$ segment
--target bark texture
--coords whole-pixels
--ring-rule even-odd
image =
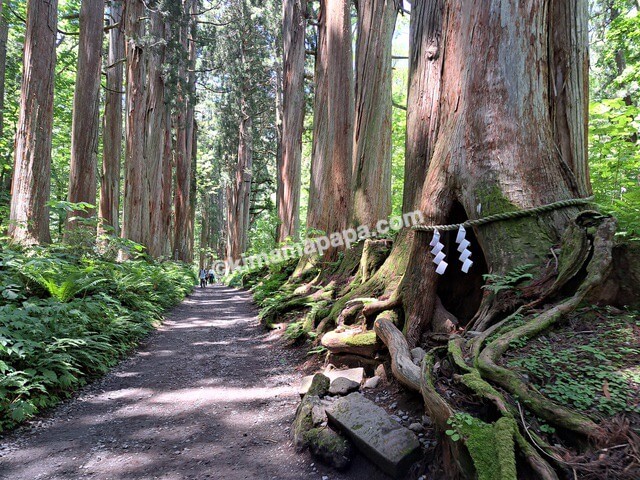
[[[252,123],[252,119],[247,110],[246,100],[242,100],[241,117],[239,127],[239,136],[237,160],[235,175],[227,189],[227,257],[234,259],[239,259],[246,249],[249,224],[249,210],[253,160]]]
[[[144,225],[147,220],[148,202],[145,193],[144,183],[146,179],[146,167],[144,159],[144,139],[146,131],[146,108],[147,104],[146,71],[146,64],[144,56],[145,17],[146,13],[144,3],[140,0],[126,0],[125,16],[126,60],[126,121],[125,178],[123,221],[122,237],[144,244]]]
[[[122,61],[125,56],[124,31],[122,20],[122,2],[115,1],[110,4],[108,17],[111,28],[109,32],[109,46],[106,67],[106,83],[103,138],[103,152],[102,175],[100,187],[100,195],[99,216],[104,226],[112,229],[112,233],[116,236],[120,234],[119,210],[120,206],[120,178],[122,155],[123,115],[122,100],[123,78],[123,68]]]
[[[5,91],[6,69],[7,42],[8,40],[8,25],[4,17],[3,8],[3,1],[0,0],[0,136],[2,136],[4,132],[4,104],[5,106],[4,97]],[[2,178],[1,173],[0,178]],[[0,187],[2,187],[1,182]]]
[[[174,259],[188,261],[192,258],[192,248],[190,248],[190,223],[191,161],[192,127],[191,123],[193,118],[189,110],[189,86],[188,81],[179,85],[178,111],[176,117],[176,148],[175,152],[176,172],[176,179],[174,201],[175,222],[174,239]],[[181,43],[185,52],[189,52],[189,43],[190,23],[185,23],[181,29]],[[191,8],[192,0],[183,0],[183,14],[188,15]],[[188,78],[186,64],[180,67],[180,78]]]
[[[278,179],[276,200],[279,220],[278,241],[283,242],[288,238],[297,239],[299,232],[299,219],[301,176],[302,138],[304,126],[305,104],[304,79],[306,18],[307,0],[283,0],[283,101],[282,124],[282,152],[278,169]]]
[[[165,253],[165,239],[168,234],[162,212],[164,176],[166,171],[164,163],[170,161],[165,156],[165,139],[167,124],[166,118],[168,114],[165,98],[165,82],[162,69],[165,55],[165,23],[161,14],[156,11],[150,11],[150,35],[154,42],[148,54],[148,93],[146,109],[146,133],[144,139],[144,158],[147,173],[143,187],[146,191],[148,217],[145,222],[143,235],[149,254],[156,259]]]
[[[316,57],[316,86],[314,112],[313,146],[309,205],[307,222],[309,228],[323,231],[329,234],[344,230],[348,225],[351,209],[351,190],[353,143],[353,70],[350,12],[348,0],[323,0],[320,4],[318,23],[319,36]],[[325,253],[325,260],[334,260],[337,255],[337,249],[331,249]]]
[[[388,218],[391,212],[391,143],[392,121],[392,40],[398,9],[396,0],[361,0],[358,4],[358,31],[356,47],[355,110],[353,176],[353,219],[356,224],[373,226],[378,220]]]
[[[23,75],[22,80],[19,117],[16,135],[14,173],[12,188],[9,234],[14,241],[24,244],[50,243],[49,210],[47,204],[49,200],[50,186],[54,78],[56,60],[57,12],[57,0],[29,0],[27,4],[27,23],[25,37]]]
[[[431,2],[416,2],[412,13],[424,32],[435,26],[433,37],[441,42],[435,53],[444,59],[438,76],[433,75],[432,65],[422,61],[421,68],[413,69],[411,86],[420,85],[439,93],[430,102],[438,112],[427,130],[416,126],[419,116],[409,116],[408,132],[419,137],[407,139],[407,144],[422,145],[419,149],[412,148],[412,162],[421,155],[427,169],[420,202],[427,223],[446,223],[454,202],[459,202],[470,219],[500,212],[525,208],[579,196],[581,192],[572,169],[565,168],[556,143],[556,128],[551,116],[556,102],[550,90],[552,66],[552,32],[559,19],[543,5],[525,5],[515,1],[505,1],[488,6],[479,1],[461,3],[446,1],[436,5]],[[515,266],[530,263],[538,264],[561,234],[575,209],[562,209],[543,216],[490,224],[474,231],[479,243],[471,247],[475,255],[484,255],[493,273],[505,274]],[[408,267],[403,282],[403,299],[407,321],[406,332],[410,345],[415,345],[432,320],[438,278],[426,249],[431,236],[418,232],[414,238]],[[585,140],[582,125],[570,129],[577,136],[570,141],[573,152],[581,152]],[[576,29],[581,9],[567,13],[565,27]],[[585,161],[584,156],[576,156],[569,164]],[[424,45],[425,39],[416,37],[417,44]],[[459,268],[452,257],[450,268]]]
[[[100,81],[102,58],[103,25],[105,0],[82,0],[79,19],[80,29],[77,72],[73,106],[72,121],[71,154],[68,201],[74,203],[84,202],[95,206],[97,185],[97,159],[99,120]],[[67,226],[68,230],[76,227],[72,217],[88,217],[93,215],[95,210],[91,208],[83,211],[71,211]]]

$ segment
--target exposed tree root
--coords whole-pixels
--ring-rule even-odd
[[[528,339],[548,328],[577,307],[593,289],[597,287],[607,276],[611,267],[613,242],[616,223],[614,219],[608,218],[602,221],[595,234],[592,258],[587,268],[587,276],[574,296],[547,310],[524,325],[509,331],[492,342],[478,355],[477,365],[483,376],[500,385],[511,393],[518,396],[530,410],[551,423],[576,432],[588,437],[601,436],[605,433],[597,424],[588,418],[567,408],[553,403],[522,380],[512,371],[497,364],[500,357],[509,349],[512,342],[523,338]]]

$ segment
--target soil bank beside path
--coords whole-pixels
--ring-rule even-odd
[[[387,478],[361,458],[357,457],[348,472],[339,473],[319,465],[308,453],[297,454],[291,445],[289,430],[299,398],[297,388],[301,375],[295,369],[299,354],[295,350],[285,349],[279,335],[266,332],[260,326],[249,293],[221,286],[210,286],[204,289],[199,288],[179,306],[169,313],[163,325],[149,337],[136,353],[103,378],[87,387],[77,396],[54,410],[47,416],[0,439],[0,480],[71,479],[163,479],[264,479],[375,480]]]

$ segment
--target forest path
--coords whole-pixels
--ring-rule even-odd
[[[0,478],[10,480],[63,479],[235,479],[376,479],[385,477],[358,457],[348,472],[338,473],[317,465],[308,453],[301,455],[294,451],[289,438],[289,429],[299,398],[296,392],[300,376],[295,370],[296,351],[284,349],[278,334],[263,332],[249,294],[222,286],[210,286],[204,289],[197,288],[192,295],[172,311],[158,331],[152,334],[135,354],[103,378],[87,387],[74,399],[65,403],[32,427],[20,429],[0,441]]]

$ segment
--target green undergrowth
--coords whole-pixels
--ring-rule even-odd
[[[607,308],[588,307],[575,313],[560,326],[535,338],[513,345],[513,349],[506,356],[507,367],[517,369],[546,396],[555,401],[592,415],[609,417],[617,414],[640,413],[640,316],[638,312],[627,311],[623,312]]]
[[[190,266],[171,262],[151,263],[142,259],[116,263],[89,251],[75,251],[69,247],[55,247],[21,250],[0,244],[0,431],[10,429],[47,407],[51,407],[96,376],[104,373],[154,327],[166,309],[180,302],[193,287],[196,277]]]

